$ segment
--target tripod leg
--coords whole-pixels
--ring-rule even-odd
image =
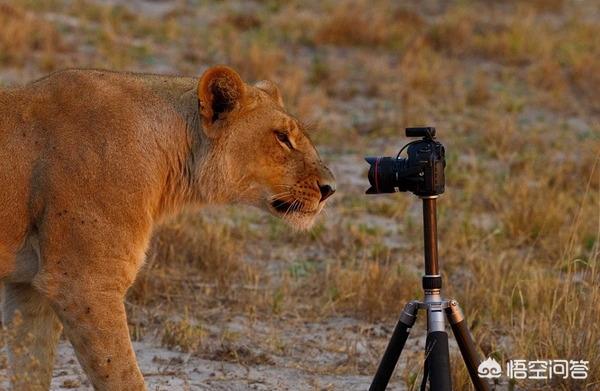
[[[411,302],[406,305],[394,330],[392,336],[384,354],[368,391],[384,391],[387,386],[401,353],[409,334],[411,327],[414,325],[418,308],[418,303]]]
[[[448,339],[448,334],[444,331],[434,331],[429,333],[428,332],[426,343],[426,353],[427,355],[425,363],[429,379],[431,391],[452,391],[449,356]]]
[[[451,300],[448,307],[446,309],[446,313],[452,328],[455,337],[463,358],[468,370],[472,383],[477,391],[489,391],[490,387],[486,380],[478,376],[478,367],[481,362],[481,359],[471,335],[465,318],[458,304],[455,300]]]

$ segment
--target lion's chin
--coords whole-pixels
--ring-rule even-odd
[[[305,231],[310,229],[314,224],[317,214],[318,213],[308,214],[303,214],[295,213],[293,214],[289,214],[285,216],[279,216],[291,227],[299,231]]]

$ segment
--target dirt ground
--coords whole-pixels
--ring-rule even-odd
[[[328,366],[344,359],[344,355],[325,349],[320,346],[334,335],[339,338],[341,332],[345,332],[346,336],[356,334],[352,330],[359,326],[356,321],[348,319],[333,319],[326,324],[315,324],[298,327],[289,331],[295,335],[282,343],[288,343],[294,346],[296,353],[293,357],[286,356],[262,358],[268,363],[260,364],[247,364],[205,359],[164,348],[154,341],[135,342],[134,347],[149,390],[177,391],[182,390],[226,390],[231,391],[258,390],[367,390],[371,380],[370,376],[344,374],[336,375],[319,374],[301,367],[308,363]],[[88,390],[92,389],[76,361],[73,350],[68,342],[62,341],[59,347],[59,354],[52,384],[52,389],[74,389]],[[399,381],[387,388],[391,390],[406,390]],[[252,354],[253,346],[246,346],[248,354]],[[360,338],[363,344],[370,343],[364,338]]]

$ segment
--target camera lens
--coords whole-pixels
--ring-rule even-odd
[[[403,159],[398,159],[391,157],[367,157],[366,160],[370,165],[368,177],[371,187],[366,194],[391,193],[396,192],[396,189],[398,181],[397,172],[398,174],[398,165],[401,164]]]

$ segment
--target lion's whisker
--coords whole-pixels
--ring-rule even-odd
[[[294,200],[288,207],[285,213],[284,212],[284,217],[287,216],[291,209],[292,212],[293,210],[294,205],[299,201],[296,199],[294,199]]]
[[[280,193],[275,194],[270,197],[270,200],[276,200],[285,198],[290,197],[293,195],[289,192],[282,192]]]
[[[277,187],[279,187],[288,188],[288,189],[293,187],[292,185],[280,184],[276,184],[272,186]]]
[[[304,206],[302,202],[300,201],[299,201],[296,206],[294,210],[295,211],[300,211],[303,207]]]

